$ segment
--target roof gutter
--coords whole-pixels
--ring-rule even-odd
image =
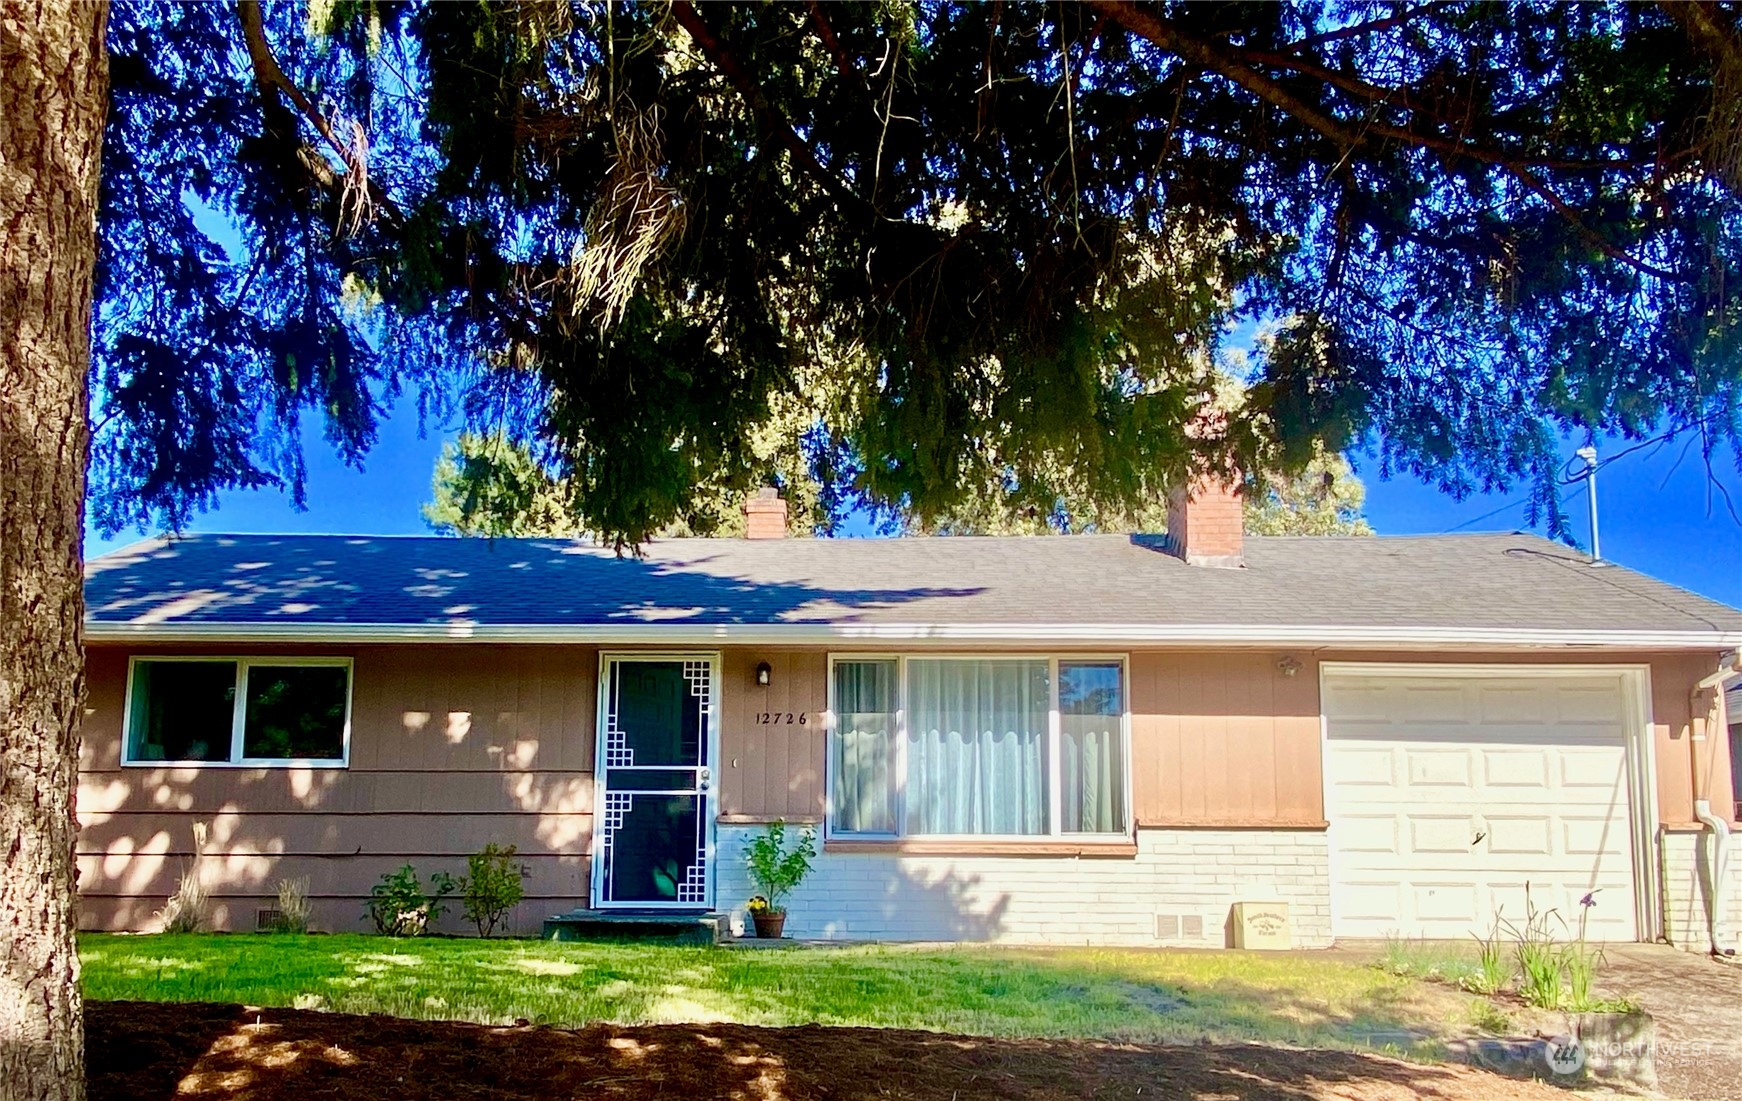
[[[1102,645],[1418,649],[1576,648],[1587,650],[1728,650],[1742,647],[1742,632],[1621,630],[1589,631],[1512,628],[1465,628],[1206,624],[864,624],[838,623],[740,624],[624,623],[596,625],[487,625],[458,621],[422,624],[288,623],[118,623],[88,622],[84,635],[88,643],[484,643],[720,645],[868,644],[947,645],[957,643],[1077,643]]]

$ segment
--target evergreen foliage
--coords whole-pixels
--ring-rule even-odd
[[[572,525],[624,546],[666,529],[720,530],[718,505],[770,480],[819,487],[805,520],[822,528],[856,501],[929,531],[995,497],[997,518],[1132,515],[1195,465],[1293,473],[1354,445],[1457,494],[1525,483],[1554,533],[1562,435],[1695,432],[1709,461],[1742,456],[1742,367],[1735,350],[1742,47],[1733,9],[1690,4],[1095,3],[410,3],[322,0],[305,10],[120,0],[109,23],[114,82],[105,149],[93,404],[93,515],[101,528],[184,522],[226,486],[301,486],[304,416],[350,461],[361,462],[388,398],[409,386],[421,409],[529,445],[563,490]],[[1249,370],[1250,398],[1222,433],[1188,435],[1183,426],[1212,403],[1230,331],[1255,319],[1269,332]]]

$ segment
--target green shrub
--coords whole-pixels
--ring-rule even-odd
[[[807,827],[799,833],[793,848],[786,849],[784,820],[777,819],[769,824],[763,834],[753,838],[746,850],[747,862],[760,893],[768,899],[768,911],[776,913],[784,912],[780,903],[783,896],[799,885],[811,870],[811,861],[815,856],[815,829]]]
[[[379,933],[391,936],[420,936],[446,912],[447,907],[441,900],[456,889],[456,883],[452,876],[439,871],[431,876],[431,893],[424,892],[420,876],[409,862],[394,872],[384,874],[372,889],[366,907],[366,913]]]
[[[504,847],[491,843],[468,858],[468,872],[458,882],[464,917],[475,924],[481,937],[491,937],[499,925],[505,925],[507,914],[524,898],[523,882],[529,873],[525,867],[516,863],[517,848],[512,845]]]

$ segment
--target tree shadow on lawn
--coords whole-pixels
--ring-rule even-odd
[[[1374,1101],[1411,1096],[1445,1101],[1561,1098],[1551,1087],[1506,1081],[1468,1068],[1411,1064],[1369,1055],[1246,1045],[1151,1047],[1078,1041],[978,1039],[900,1030],[822,1028],[762,1029],[736,1025],[594,1026],[572,1031],[538,1027],[500,1027],[221,1005],[100,1002],[88,1006],[90,1101],[222,1098],[255,1101],[311,1101],[341,1097],[363,1101],[496,1098],[524,1101],[582,1098],[616,1101],[723,1098],[751,1101],[938,1101],[973,1098],[1043,1101],[1085,1098],[1215,1097],[1220,1101]]]

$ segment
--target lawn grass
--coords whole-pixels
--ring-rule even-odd
[[[1398,976],[1445,982],[1459,985],[1477,979],[1480,970],[1477,960],[1477,946],[1473,943],[1397,938],[1387,940],[1376,966]]]
[[[521,940],[398,939],[353,935],[85,935],[80,939],[86,998],[232,1002],[487,1023],[531,1022],[574,1026],[597,1020],[626,1024],[710,1021],[776,1026],[804,1024],[912,1028],[1001,1037],[1074,1037],[1166,1042],[1259,1040],[1304,1046],[1380,1050],[1431,1057],[1445,1037],[1468,1034],[1481,1016],[1479,998],[1363,964],[1309,953],[1271,954],[1199,951],[868,946],[821,949],[732,949],[632,943],[558,943]]]

